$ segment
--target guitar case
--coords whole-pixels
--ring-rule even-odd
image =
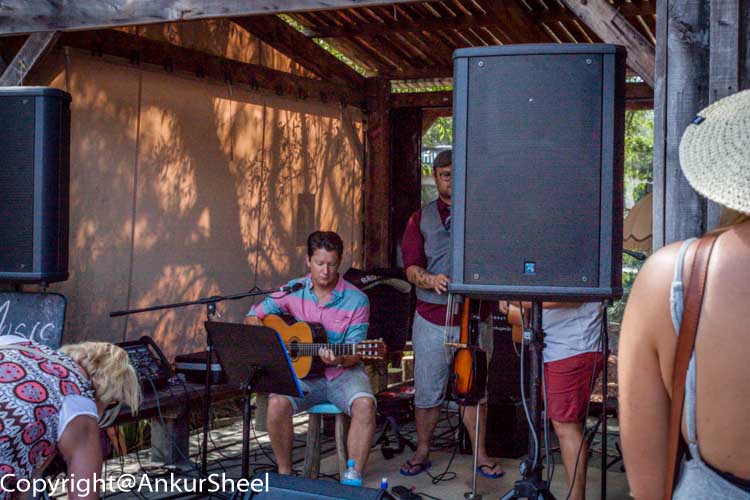
[[[406,342],[411,339],[411,328],[416,301],[415,293],[412,286],[405,278],[403,272],[400,268],[390,269],[376,269],[372,271],[366,271],[351,267],[342,277],[367,295],[370,302],[370,325],[368,331],[368,339],[383,339],[390,353],[403,351]]]

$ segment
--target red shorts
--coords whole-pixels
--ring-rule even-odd
[[[602,368],[604,359],[601,352],[588,352],[560,360],[549,362],[544,364],[547,402],[547,414],[549,419],[559,422],[580,422],[584,420],[592,387],[592,376],[596,379]]]

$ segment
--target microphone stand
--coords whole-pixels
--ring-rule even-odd
[[[198,305],[206,305],[207,320],[212,321],[216,313],[216,304],[223,301],[232,300],[237,300],[248,297],[267,295],[273,293],[290,293],[298,289],[299,284],[266,290],[261,290],[256,287],[247,292],[223,296],[218,295],[185,302],[160,305],[137,309],[113,311],[108,316],[115,317],[152,311]],[[207,333],[206,338],[206,352],[207,350],[205,385],[203,403],[203,431],[201,457],[201,472],[205,476],[207,472],[208,438],[210,423],[211,379],[211,371],[213,346]]]

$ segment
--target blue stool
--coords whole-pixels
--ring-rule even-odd
[[[307,439],[303,472],[304,477],[318,479],[320,468],[321,421],[323,415],[335,415],[335,437],[338,460],[339,477],[342,477],[345,469],[348,456],[346,446],[346,437],[348,429],[348,419],[346,415],[334,405],[329,403],[324,403],[313,406],[308,410],[309,418],[308,422]]]

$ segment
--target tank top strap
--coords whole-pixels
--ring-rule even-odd
[[[670,290],[670,309],[673,326],[675,331],[675,335],[679,335],[684,307],[684,288],[682,279],[685,256],[689,247],[692,242],[696,241],[697,238],[692,238],[684,241],[679,251],[675,264],[674,275]]]
[[[688,437],[688,442],[692,456],[700,456],[698,447],[696,427],[696,379],[696,360],[695,351],[693,351],[686,376],[685,397],[683,412],[685,418]]]

